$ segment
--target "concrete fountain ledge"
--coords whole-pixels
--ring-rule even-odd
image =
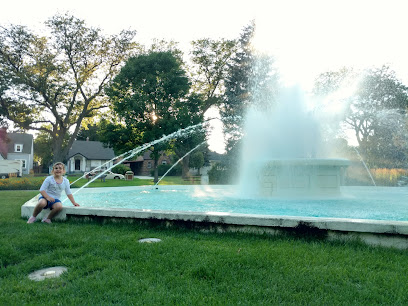
[[[269,215],[246,214],[215,212],[160,211],[159,210],[137,209],[113,208],[81,207],[64,207],[64,208],[57,217],[58,220],[66,220],[70,217],[85,217],[120,218],[147,220],[154,220],[166,222],[173,221],[178,221],[194,223],[205,225],[221,226],[222,230],[278,233],[279,231],[291,229],[307,228],[327,233],[327,238],[331,240],[342,239],[342,240],[359,239],[370,245],[379,245],[404,249],[408,249],[408,221],[393,221],[358,219],[334,218],[305,217]],[[21,217],[28,218],[32,215],[34,208],[38,201],[38,195],[27,202],[21,207]],[[49,210],[45,210],[37,217],[39,219],[48,214]]]

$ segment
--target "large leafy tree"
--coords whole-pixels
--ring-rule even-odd
[[[172,148],[174,152],[179,159],[182,158],[182,176],[185,180],[189,176],[190,160],[192,150],[202,150],[206,147],[202,144],[206,138],[205,130],[203,125],[203,129],[198,129],[194,131],[194,133],[187,135],[181,135],[173,144]],[[203,122],[204,113],[202,109],[203,105],[202,96],[194,93],[190,93],[186,102],[182,104],[178,104],[180,114],[176,120],[180,122],[176,125],[180,128],[198,124]]]
[[[398,110],[404,113],[408,105],[408,88],[397,79],[394,72],[387,66],[375,69],[371,69],[365,72],[354,95],[351,100],[350,107],[346,120],[347,124],[355,131],[355,135],[360,147],[366,148],[370,137],[374,135],[377,128],[385,122],[386,114],[390,110]]]
[[[201,100],[196,95],[189,95],[190,85],[188,78],[179,57],[170,52],[151,52],[130,58],[106,91],[113,105],[113,109],[118,117],[117,124],[107,124],[104,140],[117,151],[133,149],[138,146],[160,138],[164,135],[170,134],[178,130],[189,126],[202,120],[199,110]],[[151,156],[154,161],[155,182],[158,180],[157,162],[162,151],[171,149],[171,142],[155,145],[151,150]]]
[[[238,42],[238,48],[233,57],[232,62],[228,64],[228,73],[225,82],[225,90],[223,107],[221,109],[221,114],[223,121],[225,134],[228,135],[227,146],[227,153],[237,149],[236,144],[242,136],[242,129],[245,110],[250,103],[251,79],[252,68],[254,61],[254,54],[251,44],[252,39],[254,35],[255,27],[254,23],[252,23],[244,28]]]
[[[243,29],[238,42],[236,51],[228,65],[226,78],[224,82],[225,86],[225,92],[223,96],[223,103],[220,111],[224,127],[224,132],[226,136],[226,144],[227,156],[223,161],[228,169],[239,169],[239,162],[241,154],[241,142],[244,132],[243,130],[245,115],[249,107],[256,107],[265,112],[273,103],[279,87],[279,77],[274,65],[273,57],[256,52],[251,44],[255,31],[255,24],[251,23]]]
[[[354,131],[361,151],[365,154],[370,164],[377,167],[385,167],[406,166],[408,159],[406,140],[407,131],[405,125],[406,111],[408,107],[408,87],[403,84],[397,78],[394,72],[387,65],[376,69],[371,69],[366,72],[359,85],[356,94],[352,100],[346,122]]]
[[[52,164],[53,159],[53,155],[51,149],[50,151],[50,147],[52,147],[53,140],[50,134],[44,131],[40,131],[34,140],[34,161],[39,165],[41,165],[42,169],[42,171],[48,173],[48,165]],[[69,138],[69,134],[66,134],[65,139],[66,142]]]
[[[54,16],[45,23],[49,35],[45,36],[35,34],[24,26],[13,25],[0,28],[0,70],[4,76],[0,81],[0,101],[3,115],[13,122],[17,127],[27,130],[38,130],[49,134],[52,140],[51,147],[54,162],[64,159],[81,126],[81,122],[86,118],[94,116],[99,110],[107,106],[107,102],[104,96],[104,87],[117,73],[122,63],[136,46],[133,40],[135,33],[131,31],[123,31],[117,35],[104,36],[99,29],[86,26],[84,21],[67,14]],[[71,131],[69,138],[65,141],[68,131]]]
[[[332,95],[332,99],[342,99],[346,106],[344,116],[345,127],[352,130],[358,143],[360,152],[371,166],[383,167],[406,166],[407,158],[407,148],[406,111],[408,107],[408,88],[396,77],[395,73],[387,65],[382,67],[369,69],[358,74],[349,69],[343,69],[339,71],[322,74],[317,80],[315,87],[315,93],[324,96]],[[343,92],[346,87],[355,89],[343,96],[332,94],[338,92]]]
[[[101,121],[93,123],[83,124],[75,140],[79,140],[83,141],[87,140],[92,141],[100,141]]]
[[[227,76],[228,66],[231,63],[237,49],[237,40],[227,40],[223,39],[217,40],[207,38],[198,40],[192,42],[191,60],[193,64],[191,70],[193,81],[193,88],[195,92],[203,95],[203,102],[202,111],[205,113],[210,107],[214,106],[219,107],[222,102],[222,96],[225,90],[224,82]]]
[[[6,101],[4,101],[5,97],[5,93],[6,93],[9,87],[10,79],[11,79],[1,67],[0,68],[0,105],[3,107],[0,107],[0,128],[2,127],[6,128],[8,126],[7,117],[7,109],[2,105],[5,105]]]
[[[6,128],[1,128],[0,126],[0,154],[7,155],[8,149],[8,143],[7,132]]]

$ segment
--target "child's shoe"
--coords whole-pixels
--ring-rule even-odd
[[[28,219],[27,223],[30,224],[35,222],[36,221],[36,217],[32,216]]]
[[[52,223],[50,219],[44,218],[44,220],[43,218],[41,222],[51,224]]]

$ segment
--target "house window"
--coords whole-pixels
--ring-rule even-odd
[[[167,163],[166,159],[165,161],[164,159],[162,162],[162,165],[166,165]]]
[[[152,168],[152,165],[150,161],[147,163],[147,167],[148,169]]]
[[[23,150],[23,144],[15,144],[14,146],[15,152],[22,152]]]

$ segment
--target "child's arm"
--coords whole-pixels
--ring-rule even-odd
[[[55,202],[55,199],[48,195],[45,190],[41,190],[43,191],[40,191],[40,194],[48,201],[52,203]]]
[[[77,203],[76,203],[72,194],[71,194],[67,195],[67,196],[71,202],[74,206],[81,206]]]

